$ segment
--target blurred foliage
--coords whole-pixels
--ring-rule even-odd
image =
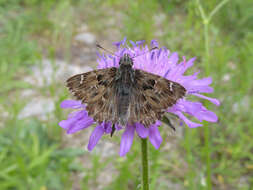
[[[68,189],[72,186],[69,180],[70,172],[81,166],[75,166],[74,159],[78,156],[84,154],[83,150],[64,148],[60,148],[58,144],[49,138],[45,126],[36,120],[22,121],[17,122],[12,120],[7,122],[8,128],[7,127],[1,130],[0,143],[0,159],[1,163],[0,170],[0,179],[1,189],[39,189],[44,187],[50,189]]]
[[[126,158],[121,158],[115,155],[103,160],[96,154],[89,154],[91,168],[85,168],[76,160],[84,155],[83,147],[70,148],[64,147],[61,137],[61,130],[56,123],[66,117],[58,105],[66,96],[66,92],[59,88],[59,81],[55,81],[48,89],[35,87],[21,80],[25,76],[31,74],[31,67],[35,64],[39,64],[42,58],[46,56],[54,61],[57,51],[61,51],[64,59],[68,61],[70,56],[70,50],[73,37],[83,23],[87,24],[91,31],[105,39],[110,35],[110,31],[114,30],[120,33],[119,39],[113,39],[119,42],[125,35],[130,40],[145,40],[149,43],[151,39],[157,38],[161,46],[166,46],[172,51],[178,51],[180,56],[184,55],[188,58],[196,56],[197,60],[194,68],[190,72],[197,70],[206,71],[206,55],[203,20],[199,11],[196,0],[152,1],[135,1],[111,0],[107,1],[97,0],[61,0],[0,0],[0,106],[3,116],[5,111],[8,115],[0,120],[0,189],[72,189],[74,181],[70,177],[75,174],[83,174],[81,185],[82,189],[89,189],[98,185],[97,180],[101,171],[112,165],[117,172],[112,174],[114,180],[105,189],[139,189],[139,144],[136,139]],[[150,148],[151,189],[168,189],[168,186],[178,184],[178,189],[208,189],[207,184],[210,180],[213,189],[238,189],[247,190],[253,187],[252,171],[253,167],[253,143],[251,139],[253,135],[252,101],[253,85],[253,23],[252,0],[230,0],[214,15],[210,23],[208,31],[210,55],[208,62],[208,72],[213,79],[213,85],[215,92],[212,96],[221,100],[222,104],[219,108],[206,104],[210,109],[215,111],[219,117],[219,122],[215,124],[209,124],[209,145],[207,150],[205,139],[207,139],[205,128],[190,129],[184,127],[182,139],[167,134],[166,130],[162,130],[163,140],[161,151]],[[23,120],[18,118],[18,114],[29,100],[20,98],[21,90],[27,88],[33,88],[54,99],[56,109],[46,122],[33,118]],[[206,13],[210,13],[221,0],[205,1],[201,0],[201,4]],[[206,175],[208,166],[206,159],[207,154],[211,156],[211,177]],[[176,143],[173,148],[168,149],[166,141],[170,141]],[[119,142],[119,137],[111,138],[105,137],[105,140]],[[205,72],[199,74],[204,76]]]

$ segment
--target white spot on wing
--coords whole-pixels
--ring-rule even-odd
[[[84,76],[82,74],[81,77],[80,84],[83,84]]]
[[[173,87],[172,89],[173,83],[171,81],[169,85],[170,91],[173,91]]]

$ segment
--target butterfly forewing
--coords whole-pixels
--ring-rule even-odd
[[[112,68],[96,70],[85,73],[79,74],[72,77],[67,80],[67,86],[72,93],[77,99],[82,101],[82,103],[87,104],[86,108],[88,112],[89,116],[93,117],[95,121],[100,123],[104,121],[111,121],[116,119],[113,116],[113,112],[115,112],[114,108],[115,102],[113,97],[115,96],[114,89],[114,81],[117,68],[112,67]]]

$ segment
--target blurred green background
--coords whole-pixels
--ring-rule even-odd
[[[246,190],[253,189],[253,98],[253,0],[208,1],[188,0],[165,0],[135,1],[111,0],[107,1],[99,0],[0,0],[0,167],[0,189],[58,190],[62,189],[87,190],[125,190],[140,189],[140,143],[136,137],[131,150],[124,159],[118,156],[120,140],[120,134],[113,137],[105,136],[90,154],[86,148],[92,128],[69,136],[56,124],[67,116],[68,111],[60,109],[59,103],[70,96],[64,85],[65,80],[72,74],[83,72],[96,67],[96,55],[95,42],[98,42],[108,49],[113,49],[112,42],[119,41],[125,36],[130,40],[146,40],[147,44],[152,39],[157,39],[161,45],[178,52],[181,57],[185,55],[187,59],[196,56],[197,60],[194,68],[187,72],[201,71],[201,76],[212,76],[215,93],[210,96],[220,99],[222,105],[218,108],[203,100],[206,106],[217,113],[219,120],[217,124],[204,123],[204,127],[191,129],[186,126],[178,126],[175,134],[166,126],[161,128],[163,142],[160,149],[156,150],[150,145],[150,173],[151,180],[150,189],[162,190],[173,189],[178,190],[189,189]]]

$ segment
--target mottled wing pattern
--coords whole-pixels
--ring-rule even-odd
[[[166,79],[160,76],[156,75],[140,70],[135,70],[134,73],[135,83],[131,88],[131,94],[129,98],[129,105],[127,113],[125,116],[128,123],[132,124],[137,123],[141,123],[147,127],[159,120],[160,120],[167,108],[173,106],[178,100],[184,96],[186,91],[184,87],[177,83]],[[87,105],[86,109],[90,117],[93,117],[94,120],[99,123],[103,122],[112,121],[112,123],[118,123],[119,115],[118,111],[122,109],[116,105],[120,105],[119,98],[115,89],[115,85],[120,85],[116,83],[116,78],[117,68],[112,68],[97,70],[76,75],[67,80],[67,86],[74,96],[83,103]]]
[[[117,69],[113,67],[112,68],[96,70],[89,72],[76,75],[72,77],[67,80],[67,86],[74,96],[83,103],[87,104],[86,110],[88,111],[89,116],[93,117],[95,121],[100,123],[104,121],[113,121],[116,119],[115,112],[115,101],[114,82]]]
[[[137,122],[142,124],[147,127],[154,123],[158,120],[160,120],[164,113],[167,108],[172,106],[176,104],[177,100],[181,98],[185,95],[186,91],[184,87],[177,83],[166,79],[160,76],[156,75],[140,70],[135,70],[135,77],[136,83],[134,87],[131,99],[130,109],[130,113],[129,123],[135,123]]]

